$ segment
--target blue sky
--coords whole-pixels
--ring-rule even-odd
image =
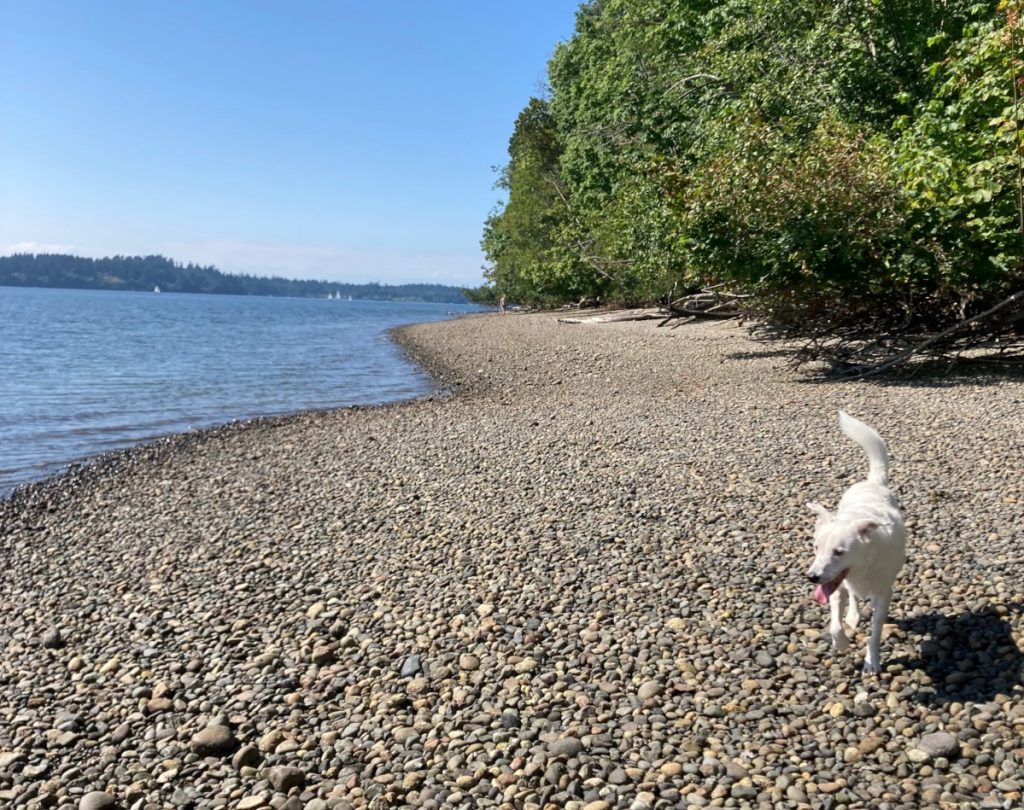
[[[49,251],[91,256],[161,253],[177,260],[213,264],[226,271],[348,281],[431,282],[472,286],[482,282],[480,236],[483,221],[498,199],[491,167],[503,163],[515,118],[531,96],[542,92],[546,64],[557,42],[571,37],[578,0],[437,0],[300,2],[168,0],[164,2],[0,0],[0,253]]]

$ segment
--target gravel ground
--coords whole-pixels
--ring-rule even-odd
[[[887,383],[816,383],[793,373],[775,347],[751,342],[736,325],[714,323],[659,329],[652,322],[569,326],[545,314],[473,317],[403,329],[399,341],[455,395],[396,405],[255,421],[168,439],[17,493],[0,511],[0,807],[129,808],[569,807],[587,810],[691,806],[848,808],[1021,807],[1024,763],[1024,548],[1024,379],[1003,377]],[[837,429],[840,406],[876,427],[890,444],[893,483],[906,508],[911,544],[883,641],[881,676],[861,676],[865,621],[851,651],[834,656],[807,578],[813,521],[806,500],[834,505],[844,487],[866,473],[866,458]]]

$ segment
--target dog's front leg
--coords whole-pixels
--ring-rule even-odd
[[[871,631],[863,667],[863,673],[868,674],[875,674],[880,673],[879,652],[882,630],[887,617],[888,610],[891,599],[891,593],[884,595],[872,596],[871,601],[872,606]]]
[[[848,603],[845,614],[845,622],[847,627],[852,631],[856,630],[859,620],[859,614],[856,595],[853,592],[848,583],[844,582],[843,587],[847,595]]]
[[[842,619],[847,595],[845,588],[840,587],[829,597],[830,613],[830,622],[829,629],[834,649],[840,652],[847,650],[849,644],[843,626]]]

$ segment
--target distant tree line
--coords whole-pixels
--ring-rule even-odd
[[[200,293],[292,297],[350,296],[355,300],[401,300],[446,303],[464,303],[468,300],[460,288],[437,284],[412,284],[388,285],[377,283],[358,284],[226,274],[213,267],[179,263],[160,255],[140,256],[118,256],[97,259],[58,254],[17,254],[0,258],[0,286],[8,286],[151,291],[158,287],[163,292]]]
[[[876,317],[906,330],[932,328],[981,311],[1023,285],[1022,261],[1020,95],[1024,88],[1020,1],[930,0],[593,0],[579,7],[574,35],[556,48],[548,67],[548,94],[530,100],[516,120],[497,185],[506,195],[484,224],[482,245],[489,263],[479,297],[551,305],[585,298],[632,303],[649,302],[724,281],[745,287],[765,311],[796,319]]]

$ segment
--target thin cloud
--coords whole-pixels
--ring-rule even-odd
[[[0,255],[29,254],[70,254],[83,255],[77,246],[68,244],[45,243],[30,241],[11,243],[0,245]]]

